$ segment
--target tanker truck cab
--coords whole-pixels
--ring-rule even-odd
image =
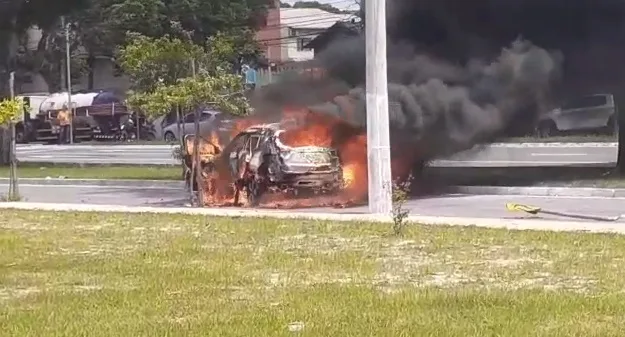
[[[23,113],[20,115],[16,124],[16,143],[26,143],[38,140],[37,139],[37,129],[39,128],[40,124],[39,114],[42,103],[48,98],[49,94],[45,93],[38,93],[36,94],[20,95],[15,98],[22,101],[23,107]]]

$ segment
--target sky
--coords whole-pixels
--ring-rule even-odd
[[[354,10],[358,9],[358,7],[355,0],[316,0],[322,3],[329,4],[340,9],[345,9]],[[281,1],[286,2],[292,4],[298,1],[296,0],[283,0]]]

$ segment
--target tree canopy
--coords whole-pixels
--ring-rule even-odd
[[[8,73],[15,71],[18,88],[25,75],[34,73],[42,76],[53,92],[63,87],[61,79],[64,73],[65,41],[60,16],[66,16],[71,28],[72,75],[77,79],[92,70],[95,58],[103,56],[114,57],[118,47],[134,42],[134,36],[139,35],[158,38],[164,36],[189,40],[205,51],[216,50],[211,46],[215,36],[222,34],[221,42],[227,38],[232,47],[229,52],[219,56],[227,59],[227,63],[234,65],[243,60],[254,60],[259,54],[254,38],[254,32],[265,20],[267,8],[273,3],[268,0],[64,0],[55,1],[53,7],[47,0],[2,0],[0,4],[0,95],[5,94]],[[26,29],[36,25],[42,33],[40,41],[29,41]]]
[[[17,119],[23,108],[22,101],[17,99],[5,99],[0,101],[0,126],[4,125],[8,123]]]
[[[128,101],[132,107],[152,116],[169,113],[173,108],[178,107],[184,110],[192,110],[204,105],[211,105],[234,114],[243,114],[247,109],[247,103],[242,94],[244,87],[242,77],[228,72],[227,55],[234,52],[230,37],[224,34],[218,34],[210,39],[210,50],[205,51],[199,46],[190,41],[168,36],[153,38],[138,35],[132,36],[132,42],[119,51],[119,59],[125,72],[131,79],[133,90],[129,96]]]
[[[128,101],[131,106],[150,115],[155,116],[169,113],[174,108],[179,107],[184,111],[194,110],[201,107],[213,107],[225,112],[237,115],[242,115],[248,110],[248,102],[243,95],[243,84],[240,77],[235,75],[222,73],[213,75],[203,74],[194,77],[184,78],[171,85],[159,84],[152,92],[134,92],[129,96]]]

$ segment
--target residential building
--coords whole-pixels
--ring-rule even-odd
[[[334,25],[338,22],[350,22],[356,19],[356,16],[349,14],[336,14],[327,12],[320,9],[312,8],[274,8],[269,10],[267,21],[267,25],[260,30],[257,34],[258,41],[269,63],[280,64],[291,62],[307,61],[314,58],[314,51],[307,46],[313,39]]]
[[[335,41],[346,38],[359,36],[361,31],[360,24],[352,22],[347,22],[341,21],[336,23],[326,30],[317,36],[304,47],[305,48],[313,50],[314,57],[318,55],[326,49],[329,45]]]

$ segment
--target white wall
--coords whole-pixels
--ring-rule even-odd
[[[298,50],[298,39],[303,38],[310,39],[310,40],[314,39],[317,35],[322,33],[325,29],[295,29],[296,36],[285,39],[284,45],[286,49],[286,59],[290,61],[303,61],[312,60],[314,57],[314,52],[312,49],[308,50]],[[289,31],[283,36],[289,36]]]

